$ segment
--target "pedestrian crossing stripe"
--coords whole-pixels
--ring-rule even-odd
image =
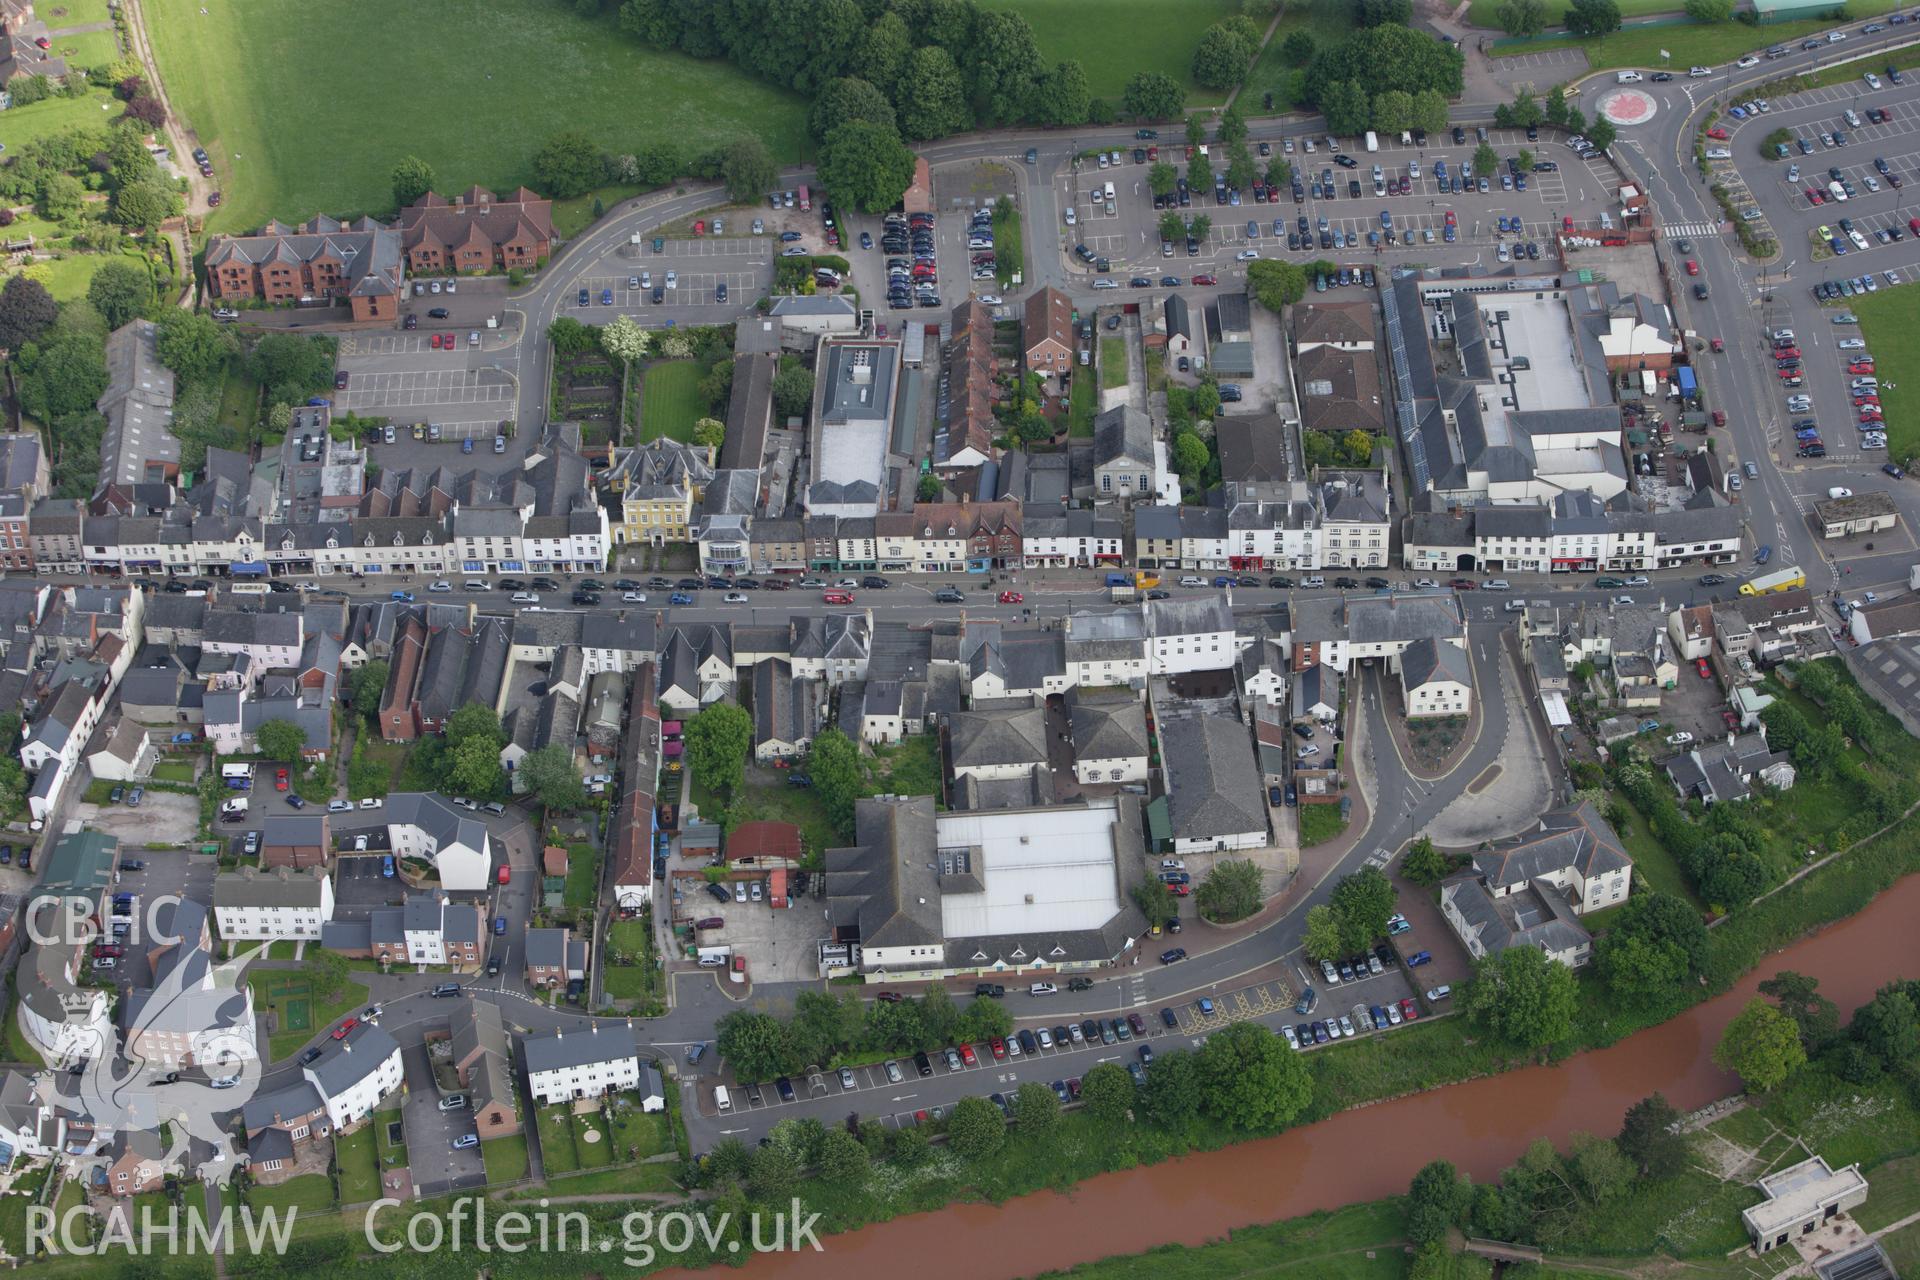
[[[1718,224],[1705,223],[1666,224],[1665,233],[1669,236],[1680,236],[1717,234],[1719,230]]]

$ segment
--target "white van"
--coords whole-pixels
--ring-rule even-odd
[[[1624,84],[1641,82],[1643,78],[1640,72],[1632,70],[1624,70],[1617,73],[1616,79],[1618,83]]]
[[[1365,148],[1368,152],[1376,152],[1380,149],[1377,134],[1373,131],[1367,131],[1364,138]]]
[[[731,1102],[729,1092],[725,1085],[716,1085],[714,1089],[714,1098],[716,1110],[722,1113],[731,1112]]]

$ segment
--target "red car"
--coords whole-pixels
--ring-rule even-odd
[[[1574,228],[1574,222],[1570,215],[1563,215],[1563,230],[1570,233]]]
[[[1711,670],[1707,661],[1704,657],[1696,660],[1697,669],[1699,676],[1703,679],[1711,679]]]
[[[903,1000],[903,996],[898,992],[882,990],[876,994],[875,999],[880,1002],[891,1003],[898,1003]]]
[[[1151,162],[1158,162],[1158,150],[1157,146],[1151,146],[1147,149],[1148,159]]]
[[[1849,374],[1872,374],[1876,371],[1874,362],[1868,360],[1864,361],[1856,361],[1849,363],[1848,369]]]
[[[332,1038],[336,1040],[343,1040],[358,1024],[358,1018],[349,1016],[332,1034]]]
[[[1716,337],[1710,340],[1710,348],[1715,353],[1724,353],[1725,349],[1723,339]]]
[[[1910,230],[1913,234],[1920,235],[1920,217],[1910,217],[1908,225]]]
[[[1726,141],[1730,136],[1727,131],[1723,128],[1717,126],[1707,129],[1707,136],[1712,139]]]
[[[1774,354],[1775,360],[1796,359],[1802,355],[1801,350],[1796,346],[1776,347]]]
[[[706,229],[706,224],[704,219],[696,219],[693,224],[693,232],[697,237],[704,236]]]
[[[1419,1015],[1415,1001],[1410,997],[1401,999],[1400,1004],[1403,1018],[1408,1021],[1416,1020]]]
[[[1823,193],[1814,188],[1809,188],[1804,192],[1810,204],[1816,207],[1824,205],[1825,201],[1825,197]]]
[[[289,772],[287,768],[283,767],[276,770],[275,789],[283,792],[289,789]]]
[[[452,332],[441,335],[441,343],[444,350],[451,351],[455,350],[457,345],[455,336]]]
[[[1191,893],[1191,885],[1187,883],[1182,883],[1167,886],[1174,896],[1180,897],[1189,896]]]
[[[1445,224],[1448,226],[1457,226],[1455,212],[1450,209],[1445,212]]]
[[[968,1066],[977,1066],[977,1055],[971,1043],[963,1043],[958,1047],[963,1061]]]
[[[925,1109],[918,1109],[915,1113],[916,1126],[924,1126],[930,1123],[930,1119],[929,1112]]]
[[[1727,421],[1725,412],[1717,409],[1712,411],[1712,419],[1715,426],[1725,427]]]
[[[442,345],[442,336],[437,333],[431,335],[430,340],[430,345],[432,349],[440,349]]]
[[[1207,273],[1196,275],[1192,278],[1192,283],[1197,286],[1203,285],[1212,286],[1217,284],[1217,277],[1213,274]]]
[[[1696,260],[1687,259],[1684,263],[1687,275],[1691,277],[1699,275],[1699,266]]]
[[[1024,600],[1023,594],[1016,591],[1002,591],[998,597],[998,602],[1002,604],[1021,604]]]
[[[1005,1060],[1007,1056],[1004,1038],[995,1036],[990,1039],[989,1046],[995,1060]]]

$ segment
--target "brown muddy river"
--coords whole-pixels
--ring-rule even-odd
[[[1846,1017],[1890,977],[1920,975],[1920,940],[1910,923],[1920,915],[1920,876],[1909,876],[1856,916],[1770,957],[1737,988],[1677,1019],[1556,1066],[1520,1070],[1353,1111],[1266,1140],[1089,1180],[1067,1194],[1037,1193],[1000,1205],[961,1205],[823,1239],[824,1253],[758,1255],[737,1273],[759,1280],[839,1280],[911,1270],[915,1280],[1005,1280],[1171,1242],[1197,1244],[1247,1224],[1277,1220],[1403,1192],[1416,1170],[1433,1158],[1447,1158],[1480,1181],[1490,1180],[1538,1136],[1563,1144],[1575,1130],[1612,1134],[1628,1106],[1657,1090],[1683,1111],[1736,1091],[1736,1083],[1709,1060],[1719,1034],[1764,978],[1787,967],[1816,976]]]

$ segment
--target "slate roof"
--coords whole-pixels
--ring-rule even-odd
[[[522,1038],[522,1055],[524,1066],[529,1075],[638,1057],[638,1043],[632,1025],[603,1019],[596,1019],[589,1023],[589,1030],[530,1035]]]
[[[1475,685],[1468,655],[1464,649],[1446,641],[1423,637],[1413,642],[1401,655],[1401,666],[1404,685],[1410,690],[1436,683],[1453,682],[1471,689]]]
[[[1079,698],[1070,698],[1070,730],[1076,758],[1082,760],[1144,758],[1148,753],[1144,704],[1133,698],[1091,701]]]
[[[897,801],[861,800],[856,803],[856,845],[825,851],[828,914],[836,930],[868,947],[929,946],[943,942],[938,879],[928,856],[934,849],[934,816],[931,796]]]
[[[323,1056],[303,1069],[328,1098],[337,1098],[377,1070],[388,1058],[398,1054],[399,1046],[392,1036],[376,1025],[361,1021],[344,1039],[323,1044]]]
[[[1151,468],[1154,463],[1152,422],[1145,412],[1129,404],[1123,404],[1100,414],[1094,421],[1094,459],[1096,467],[1125,463]]]
[[[1168,776],[1168,805],[1173,834],[1177,839],[1202,840],[1268,831],[1264,793],[1247,729],[1237,720],[1201,715],[1176,718],[1160,725],[1161,757]]]
[[[1048,759],[1046,713],[1038,707],[1013,710],[977,710],[957,713],[949,719],[950,760],[953,768],[1044,764]]]
[[[1631,860],[1618,836],[1590,800],[1572,807],[1544,813],[1537,828],[1495,843],[1492,848],[1475,853],[1473,860],[1477,872],[1496,888],[1518,884],[1571,868],[1586,878],[1631,866]]]

